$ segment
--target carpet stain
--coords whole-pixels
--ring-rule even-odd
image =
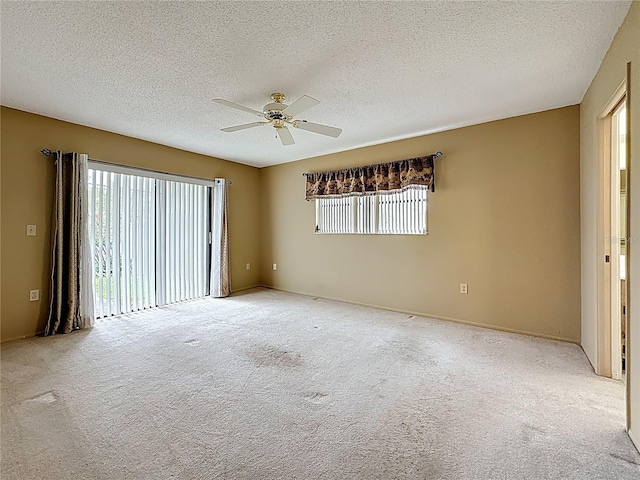
[[[613,453],[609,453],[610,456],[614,458],[622,460],[630,464],[635,465],[640,465],[640,463],[637,462],[629,459],[617,454]]]
[[[324,403],[327,399],[327,394],[322,392],[308,392],[303,394],[303,398],[307,401],[311,403],[316,405]]]
[[[23,403],[28,403],[49,404],[53,403],[58,400],[52,390],[43,394],[38,395],[34,397],[24,401]]]
[[[291,368],[300,367],[302,363],[300,354],[272,346],[260,346],[248,352],[249,359],[258,366],[280,367]]]
[[[49,405],[54,406],[58,400],[57,395],[51,390],[36,396],[27,399],[15,404],[16,411],[21,411],[23,412],[36,410],[40,410],[44,407]]]
[[[435,363],[416,343],[414,339],[406,338],[401,339],[395,339],[384,342],[379,348],[383,354],[395,359],[410,363],[423,363],[432,365]]]
[[[532,424],[526,423],[523,424],[525,428],[538,433],[545,434],[547,434],[546,433],[545,429]]]
[[[529,424],[524,422],[522,430],[522,440],[525,442],[532,442],[537,436],[542,435],[546,435],[546,431],[543,429],[534,425]]]

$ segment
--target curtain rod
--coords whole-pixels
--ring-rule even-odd
[[[129,165],[118,164],[116,163],[103,161],[90,158],[89,159],[90,162],[112,166],[128,168],[155,173],[180,177],[188,179],[208,181],[209,182],[215,180],[213,179],[199,177],[180,174],[171,173],[142,167],[133,167]],[[40,151],[40,153],[45,156],[51,156],[56,153],[47,148],[45,148]],[[228,185],[232,185],[232,181],[227,179]]]
[[[443,152],[439,151],[436,152],[425,156],[431,156],[435,158],[439,158],[443,156]],[[383,164],[389,163],[393,163],[399,161],[403,161],[401,160],[395,160],[397,161],[383,162]],[[302,174],[303,178],[305,176],[307,172],[303,172]],[[346,169],[336,169],[339,170],[347,170],[348,168]],[[355,168],[362,168],[360,167],[352,167]]]

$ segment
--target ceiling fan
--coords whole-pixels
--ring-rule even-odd
[[[220,131],[227,132],[234,132],[250,128],[267,125],[273,126],[277,130],[277,135],[284,146],[296,144],[287,125],[300,129],[336,138],[341,134],[342,129],[334,127],[310,122],[303,120],[292,118],[296,116],[320,103],[317,99],[304,95],[290,105],[283,103],[285,99],[285,95],[281,93],[274,93],[270,96],[274,103],[269,103],[264,106],[262,112],[222,99],[213,99],[216,103],[256,115],[267,121],[261,121],[224,128]]]

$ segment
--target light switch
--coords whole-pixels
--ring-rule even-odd
[[[28,236],[36,236],[36,225],[27,225],[26,234]]]

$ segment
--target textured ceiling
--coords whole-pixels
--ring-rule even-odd
[[[492,120],[579,103],[627,12],[630,2],[602,1],[552,2],[253,2],[1,2],[2,105],[255,166],[265,166]],[[272,92],[284,92],[291,101],[306,93],[322,102],[299,117],[343,128],[343,134],[336,139],[291,128],[297,144],[285,147],[275,138],[275,130],[268,126],[232,133],[219,132],[219,128],[256,121],[254,116],[210,102],[220,97],[260,111]]]

